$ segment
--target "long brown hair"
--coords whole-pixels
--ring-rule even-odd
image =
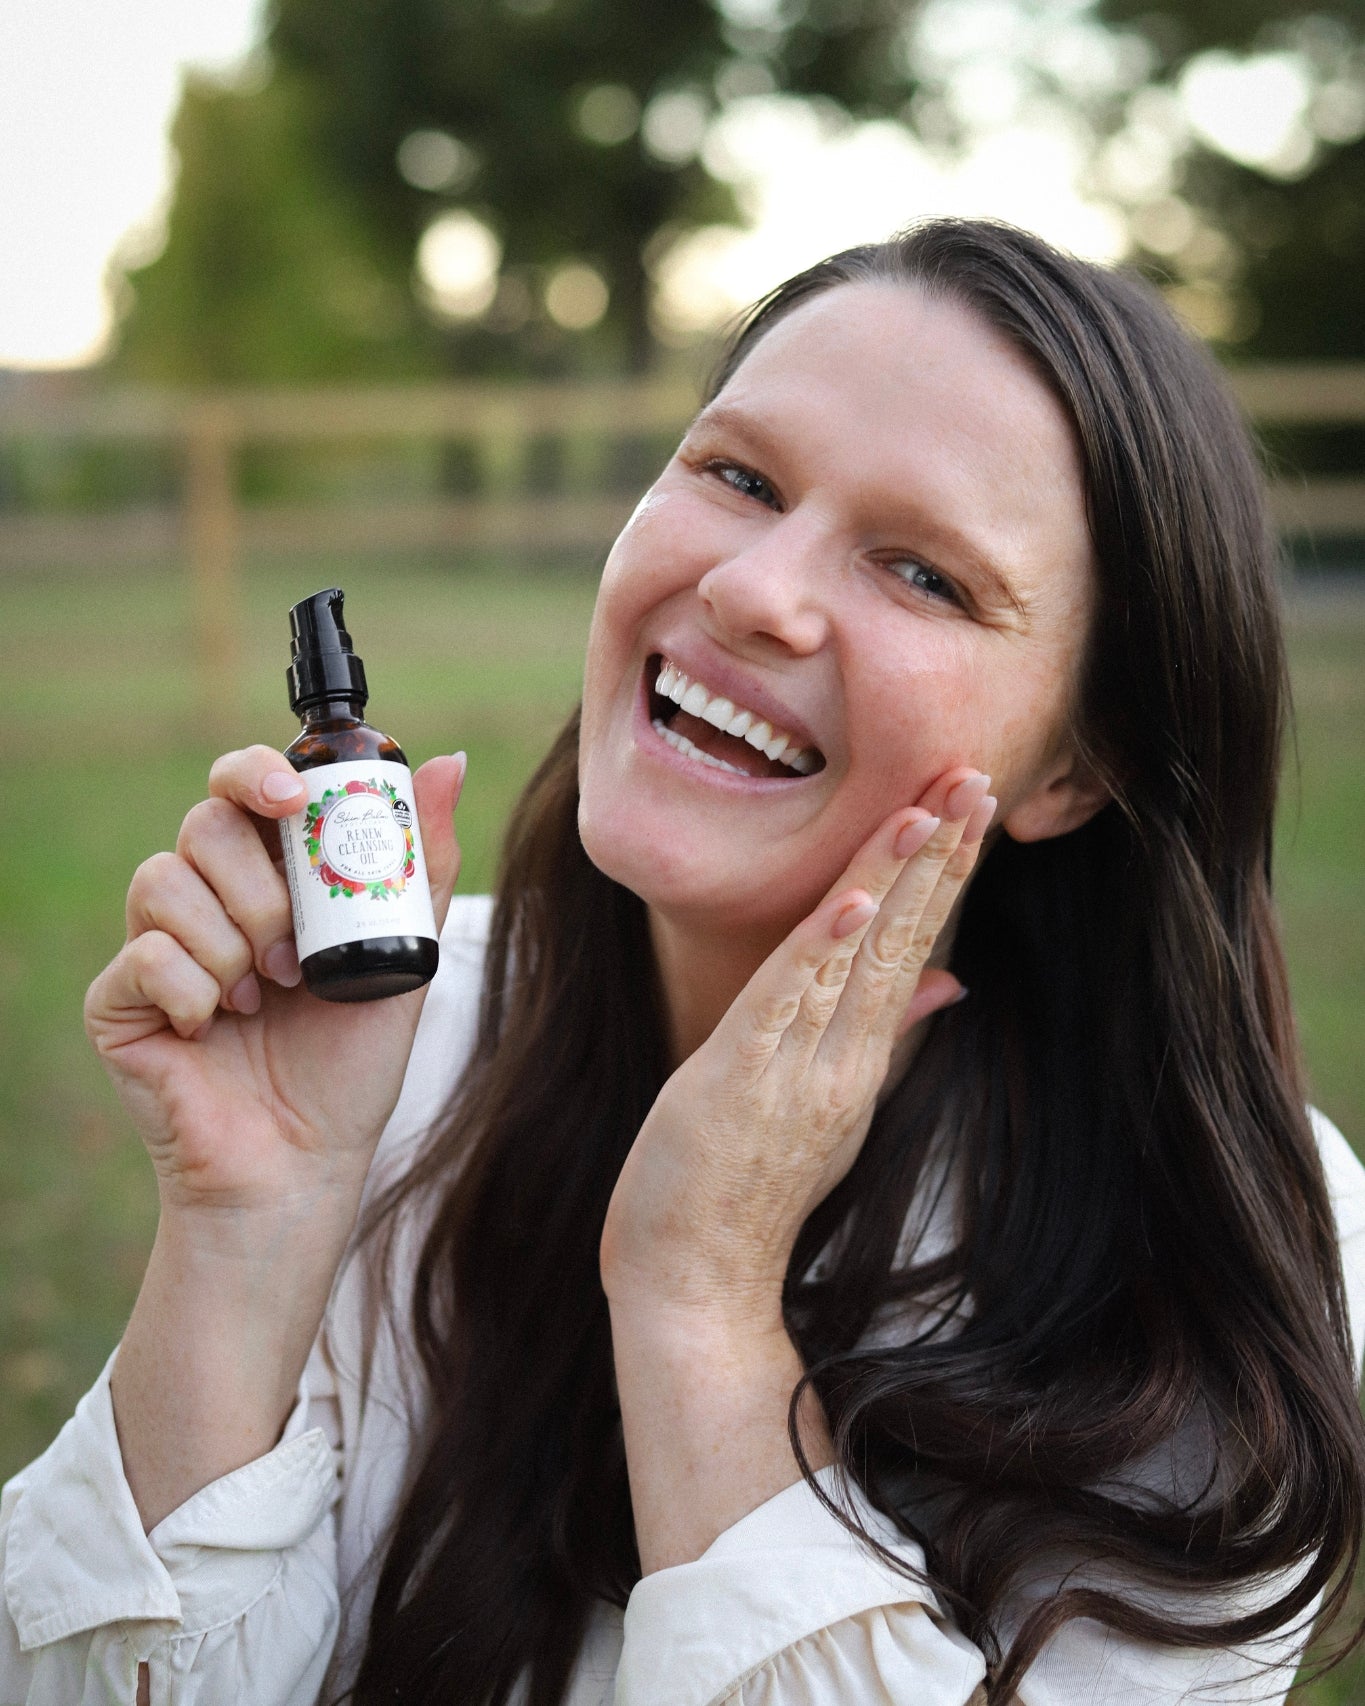
[[[1272,822],[1286,694],[1272,548],[1249,440],[1210,363],[1143,285],[994,223],[939,221],[822,263],[773,292],[741,326],[717,372],[718,390],[775,321],[813,294],[861,279],[903,283],[965,304],[1025,352],[1071,416],[1083,459],[1100,588],[1076,731],[1114,798],[1084,829],[1030,846],[999,839],[969,888],[952,960],[972,999],[934,1018],[913,1069],[880,1110],[857,1163],[804,1227],[788,1270],[786,1319],[829,1419],[840,1462],[871,1501],[924,1545],[930,1580],[989,1659],[991,1699],[1007,1701],[1048,1635],[1081,1614],[1148,1641],[1226,1647],[1341,1602],[1360,1548],[1365,1457],[1333,1218],[1305,1104],[1270,892]],[[667,1069],[643,904],[591,866],[576,835],[576,719],[560,735],[511,820],[495,911],[477,1043],[449,1116],[418,1165],[377,1207],[377,1226],[415,1197],[440,1199],[417,1271],[411,1333],[432,1391],[432,1421],[383,1561],[354,1701],[502,1706],[523,1674],[530,1706],[558,1706],[596,1599],[622,1606],[639,1574],[597,1243],[616,1175]],[[948,1256],[904,1267],[896,1251],[930,1148],[948,1132],[960,1200],[957,1241]],[[996,1634],[1008,1589],[1044,1553],[1101,1566],[1104,1578],[1172,1590],[1156,1599],[1076,1580],[1036,1606],[1002,1654]],[[953,1329],[870,1351],[859,1342],[888,1309],[969,1299]],[[1197,1442],[1194,1490],[1142,1488],[1141,1461],[1174,1439]],[[1179,1615],[1180,1591],[1241,1586],[1222,1616]],[[1249,1589],[1285,1570],[1277,1596]]]

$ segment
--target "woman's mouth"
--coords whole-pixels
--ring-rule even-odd
[[[649,706],[652,728],[676,750],[702,764],[749,777],[794,780],[810,775],[825,767],[823,755],[813,746],[802,746],[796,737],[685,673],[665,657],[655,655],[645,666],[650,687]]]

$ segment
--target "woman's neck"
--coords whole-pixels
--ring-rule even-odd
[[[650,932],[663,1000],[671,1067],[688,1058],[705,1040],[777,941],[766,942],[724,931],[698,931],[649,909]]]

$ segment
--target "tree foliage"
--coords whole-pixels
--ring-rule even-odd
[[[126,270],[124,314],[113,365],[125,376],[149,382],[236,383],[264,380],[317,380],[341,373],[361,377],[420,372],[431,360],[431,339],[404,284],[409,254],[371,221],[349,193],[318,164],[316,104],[310,88],[279,74],[262,83],[226,83],[202,76],[187,79],[171,137],[180,166],[163,250],[154,261]]]
[[[674,234],[739,215],[731,189],[707,172],[701,149],[706,126],[736,95],[772,91],[819,98],[857,118],[895,116],[915,125],[928,111],[910,41],[926,0],[677,0],[649,9],[636,0],[267,0],[267,75],[235,84],[191,79],[173,133],[180,171],[164,254],[130,272],[118,364],[139,377],[196,380],[398,375],[452,364],[466,370],[641,368],[649,359],[650,266]],[[1203,289],[1233,305],[1223,327],[1248,355],[1365,356],[1365,138],[1324,132],[1310,157],[1284,172],[1247,166],[1196,142],[1180,153],[1168,191],[1197,216],[1189,242],[1146,245],[1141,210],[1130,201],[1137,257],[1191,295]],[[1364,0],[1091,0],[1095,25],[1148,43],[1145,87],[1096,94],[1038,72],[1049,99],[1078,102],[1093,126],[1097,150],[1153,85],[1171,90],[1202,53],[1294,52],[1321,86],[1365,83]],[[501,290],[486,317],[444,321],[414,294],[414,255],[433,220],[458,209],[479,218],[501,244]],[[606,317],[589,329],[566,333],[546,312],[547,286],[569,262],[595,270],[608,288]],[[1048,15],[1050,0],[1012,0],[1022,13]],[[1058,19],[1082,15],[1056,0]]]
[[[1174,188],[1226,248],[1192,242],[1190,255],[1147,256],[1155,270],[1199,278],[1201,253],[1212,258],[1211,272],[1237,303],[1232,347],[1239,355],[1291,359],[1365,358],[1365,0],[1161,0],[1098,0],[1097,16],[1112,27],[1136,29],[1153,49],[1152,81],[1173,86],[1200,55],[1214,52],[1242,56],[1287,52],[1298,60],[1318,91],[1333,90],[1349,104],[1354,89],[1361,116],[1356,127],[1324,127],[1307,153],[1286,170],[1243,164],[1207,145],[1190,148]]]
[[[272,0],[268,40],[279,64],[308,79],[320,95],[325,157],[339,179],[354,186],[391,241],[411,244],[448,196],[403,182],[397,163],[404,140],[423,131],[452,136],[472,165],[457,195],[498,233],[506,267],[535,283],[570,256],[593,266],[608,284],[612,309],[605,332],[617,360],[637,368],[649,359],[646,252],[659,231],[735,216],[731,193],[709,175],[678,127],[679,111],[694,113],[697,144],[726,84],[820,93],[858,110],[880,110],[905,96],[905,60],[895,51],[908,9],[902,0],[818,0],[775,7],[760,20],[740,26],[706,0],[678,0],[646,9],[636,0]],[[673,138],[661,133],[671,99]]]

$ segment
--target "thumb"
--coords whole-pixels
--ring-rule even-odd
[[[453,814],[463,786],[467,761],[465,753],[428,760],[414,773],[414,794],[437,931],[442,927],[459,869],[461,856],[453,824]]]
[[[965,998],[968,991],[953,974],[943,970],[932,968],[922,972],[909,1005],[898,1027],[898,1036],[904,1036],[913,1026],[933,1013],[955,1004]]]

